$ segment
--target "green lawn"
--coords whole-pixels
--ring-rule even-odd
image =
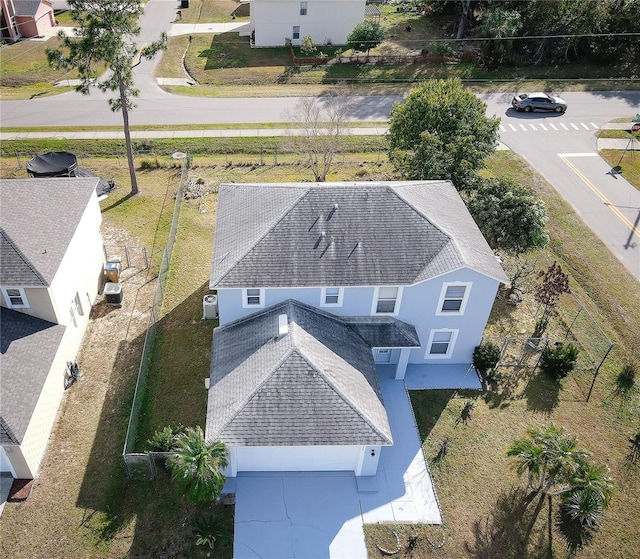
[[[542,263],[557,259],[571,275],[572,288],[616,344],[598,377],[589,403],[584,402],[593,376],[587,371],[578,372],[558,385],[526,369],[505,369],[503,382],[490,392],[470,393],[446,391],[412,392],[411,397],[445,522],[439,527],[396,526],[404,550],[415,544],[414,557],[532,557],[565,556],[564,541],[555,524],[557,503],[527,501],[524,480],[518,479],[504,453],[507,445],[532,423],[554,421],[578,437],[581,445],[593,454],[593,462],[608,464],[617,487],[602,529],[575,555],[578,559],[634,556],[640,518],[634,514],[640,497],[639,468],[626,462],[627,438],[637,431],[640,412],[640,391],[634,389],[623,398],[616,391],[616,379],[625,351],[632,352],[637,341],[637,318],[640,314],[640,288],[631,277],[556,194],[532,169],[511,153],[501,151],[491,158],[486,174],[511,176],[536,187],[550,209],[551,248],[542,255]],[[88,347],[99,348],[95,369],[87,369],[87,379],[70,392],[39,482],[27,503],[7,506],[0,527],[0,555],[22,557],[63,555],[70,559],[137,556],[206,557],[206,549],[195,545],[191,527],[202,511],[184,502],[163,474],[155,482],[129,483],[125,479],[120,457],[141,347],[144,323],[140,335],[127,334],[131,341],[123,345],[126,327],[112,341],[96,332]],[[208,349],[214,321],[202,321],[202,296],[207,290],[216,203],[215,187],[223,181],[248,182],[300,181],[313,178],[299,155],[274,149],[275,139],[235,139],[227,144],[202,140],[189,145],[194,157],[190,178],[210,194],[183,203],[154,357],[153,374],[141,424],[139,445],[156,429],[170,423],[203,424],[206,404],[204,382],[209,366]],[[82,164],[107,178],[113,177],[121,187],[102,203],[105,231],[135,244],[160,247],[166,240],[178,172],[169,154],[185,148],[177,141],[154,143],[155,155],[138,157],[137,165],[147,160],[149,170],[139,172],[141,195],[127,200],[127,168],[123,156],[97,157],[88,154],[102,150],[98,141],[86,142]],[[339,155],[329,180],[384,180],[393,176],[378,138],[353,140],[373,148]],[[516,307],[497,301],[486,334],[520,336],[530,331],[535,308],[529,296]],[[381,557],[375,543],[391,549],[393,525],[366,526],[371,559]],[[2,158],[2,176],[25,176],[15,157]],[[476,405],[467,424],[458,422],[463,404],[472,398]],[[220,511],[230,528],[234,507],[220,507]],[[436,461],[442,439],[450,439],[446,456]],[[230,540],[215,555],[231,557]],[[96,317],[97,324],[117,318],[115,314]],[[58,534],[52,552],[50,533]],[[26,537],[21,527],[31,527]]]

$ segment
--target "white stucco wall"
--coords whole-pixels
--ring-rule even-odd
[[[366,0],[311,0],[307,2],[307,15],[300,15],[300,1],[284,0],[251,0],[250,26],[255,30],[255,47],[284,46],[286,38],[293,39],[293,26],[300,26],[300,38],[310,34],[318,45],[326,44],[329,40],[333,45],[345,44],[347,37],[356,25],[364,20]],[[293,41],[295,45],[300,41]]]
[[[464,268],[411,286],[403,286],[399,306],[394,317],[415,326],[422,348],[411,350],[408,363],[471,363],[474,348],[479,344],[494,302],[499,282],[468,268]],[[321,288],[268,288],[264,288],[262,306],[258,308],[243,307],[243,291],[239,289],[218,289],[219,317],[222,325],[291,298],[340,316],[369,316],[374,314],[376,289],[372,287],[343,287],[342,305],[326,307],[321,306]],[[438,308],[444,284],[458,282],[468,285],[469,293],[463,314],[438,314]],[[455,332],[455,340],[451,354],[444,358],[425,355],[432,330],[448,329]],[[390,362],[398,363],[399,354],[392,352]]]

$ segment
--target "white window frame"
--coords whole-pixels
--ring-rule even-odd
[[[300,2],[300,15],[302,16],[307,15],[308,11],[308,2],[304,1]]]
[[[11,309],[18,309],[22,308],[26,309],[30,307],[28,300],[25,293],[24,289],[20,287],[3,287],[2,291],[7,307]],[[13,298],[19,298],[22,302],[15,304],[10,300]],[[18,291],[17,295],[15,294],[10,295],[9,291]]]
[[[343,299],[344,289],[341,287],[323,287],[321,291],[321,296],[320,307],[341,307],[343,304]],[[337,302],[327,302],[327,297],[331,296],[332,297],[336,296],[334,293],[328,293],[327,290],[338,290],[337,297]]]
[[[300,26],[293,26],[292,33],[292,40],[299,40],[301,31],[300,30]],[[297,28],[297,33],[296,31]]]
[[[263,308],[265,304],[264,289],[262,288],[247,288],[242,290],[242,304],[243,308]],[[258,291],[259,303],[249,303],[249,291]],[[256,297],[253,293],[250,297]]]
[[[460,316],[464,315],[472,286],[472,282],[445,282],[442,286],[441,292],[438,303],[436,314],[440,316],[444,315],[449,316]],[[446,295],[449,287],[465,287],[465,292],[461,301],[460,310],[443,310],[444,303],[447,299]]]
[[[394,316],[398,315],[400,307],[402,296],[403,291],[403,287],[399,286],[379,286],[374,289],[374,293],[371,311],[371,315],[385,315]],[[395,304],[393,312],[378,312],[377,309],[379,301],[379,294],[380,290],[386,287],[397,288]]]
[[[442,328],[440,329],[432,329],[430,333],[425,356],[426,359],[450,359],[453,353],[459,330],[453,329]],[[440,353],[432,354],[431,351],[433,343],[443,343],[445,342],[438,341],[434,342],[434,337],[440,333],[450,333],[450,337],[446,353]]]

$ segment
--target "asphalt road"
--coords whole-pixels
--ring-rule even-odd
[[[595,130],[616,117],[628,117],[640,112],[640,91],[628,92],[575,92],[562,94],[570,107],[565,114],[517,113],[510,108],[512,93],[480,95],[487,106],[487,114],[501,117],[500,141],[526,159],[546,178],[575,209],[591,229],[600,237],[636,278],[640,279],[640,192],[611,170],[597,155]],[[154,61],[144,61],[135,69],[136,83],[140,90],[137,107],[130,115],[131,125],[169,124],[226,124],[283,123],[287,121],[287,112],[295,108],[298,98],[201,98],[170,95],[158,87],[153,78]],[[89,97],[73,92],[53,97],[20,101],[4,101],[0,107],[0,129],[11,127],[38,127],[89,126],[122,125],[121,115],[110,110],[106,101],[109,95],[95,90]],[[138,42],[146,43],[156,39],[161,31],[170,30],[176,7],[176,0],[150,0],[140,21],[142,30]],[[354,96],[351,121],[386,121],[394,103],[403,100],[396,96]]]

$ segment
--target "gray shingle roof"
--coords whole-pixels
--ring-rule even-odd
[[[5,443],[21,444],[24,436],[66,328],[23,313],[0,307],[0,354],[0,442]],[[63,371],[60,371],[60,382],[63,383]]]
[[[373,317],[341,317],[341,320],[355,330],[359,335],[367,344],[370,348],[379,347],[390,348],[413,347],[420,347],[420,343],[419,338],[414,326],[390,317],[375,316]]]
[[[286,185],[252,184],[226,184],[220,186],[215,242],[209,287],[252,287],[388,285],[407,285],[466,266],[504,282],[507,278],[450,181],[411,181],[407,182],[355,183],[298,183]]]
[[[206,437],[210,440],[219,439],[232,446],[331,445],[392,445],[391,432],[370,347],[343,319],[293,300],[289,300],[215,329],[214,336],[207,415]],[[288,334],[278,338],[278,317],[281,313],[288,316]]]
[[[99,178],[64,178],[2,179],[0,183],[0,284],[8,286],[47,286],[51,284],[65,253],[91,198],[94,194]],[[48,195],[54,189],[55,196]]]
[[[36,15],[41,3],[41,0],[13,0],[15,11],[15,15],[20,16],[34,16]]]

